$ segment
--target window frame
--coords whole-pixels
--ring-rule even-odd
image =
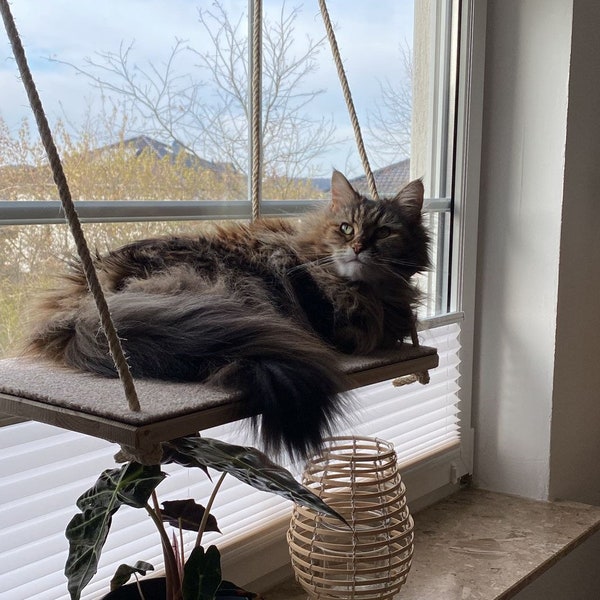
[[[447,135],[436,137],[438,143],[430,150],[431,189],[442,195],[425,200],[425,212],[451,215],[450,247],[447,259],[451,285],[438,281],[438,285],[446,286],[447,308],[442,314],[422,319],[422,328],[429,328],[448,323],[461,322],[461,380],[460,407],[462,416],[461,435],[463,440],[458,459],[452,451],[448,467],[451,475],[440,478],[439,488],[472,471],[473,459],[473,431],[471,427],[471,388],[476,245],[477,199],[479,184],[479,155],[481,144],[481,130],[486,6],[479,0],[447,0],[443,3],[433,0],[437,18],[437,31],[444,22],[447,33],[438,43],[447,48],[453,35],[457,36],[457,51],[456,70],[450,66],[450,57],[446,54],[432,66],[430,75],[435,96],[448,86],[455,86],[455,106],[448,106],[449,95],[440,103],[441,109],[432,111],[431,129],[445,131]],[[184,221],[220,219],[248,219],[252,216],[250,199],[233,201],[138,201],[134,200],[112,201],[76,201],[75,205],[82,223],[104,223],[162,221]],[[64,214],[60,201],[0,201],[0,226],[64,223]],[[289,216],[301,214],[313,204],[314,200],[261,200],[261,214],[265,216]],[[448,150],[454,144],[454,162],[448,163]],[[447,113],[454,116],[453,133],[446,119]],[[438,269],[438,278],[446,276],[444,270]],[[411,473],[418,473],[418,468],[411,468]],[[3,424],[14,420],[2,419]]]
[[[73,201],[82,223],[149,222],[209,220],[228,219],[248,220],[251,216],[251,206],[249,201],[243,200],[212,201],[208,200],[193,201],[163,200],[154,201],[142,200],[103,201],[88,200]],[[34,201],[0,201],[0,226],[11,225],[65,224],[64,212],[60,201],[48,200]],[[308,200],[261,200],[261,216],[269,217],[301,215],[318,201]],[[447,198],[425,199],[424,211],[449,213],[451,209],[451,200]]]

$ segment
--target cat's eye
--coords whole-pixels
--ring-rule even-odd
[[[391,233],[391,229],[388,227],[384,226],[377,229],[375,234],[378,239],[382,239],[388,237]]]
[[[341,232],[345,235],[352,235],[354,232],[354,227],[350,224],[345,222],[341,224],[339,228]]]

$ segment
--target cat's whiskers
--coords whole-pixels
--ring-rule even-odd
[[[320,257],[314,260],[308,261],[297,265],[291,268],[287,272],[288,276],[296,274],[298,272],[303,271],[308,269],[312,266],[322,266],[331,264],[334,262],[334,258],[331,256],[323,256],[325,257]]]
[[[387,263],[391,265],[406,267],[414,268],[420,271],[428,271],[432,268],[428,265],[423,265],[413,262],[398,258],[391,257],[377,256],[376,259],[380,264]]]
[[[405,284],[410,285],[409,279],[400,273],[393,269],[388,265],[383,262],[375,263],[380,270],[388,274],[391,279],[397,278],[404,282]]]

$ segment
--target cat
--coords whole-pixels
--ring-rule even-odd
[[[230,223],[207,235],[142,239],[95,257],[95,265],[134,377],[205,382],[241,391],[251,413],[261,414],[252,421],[267,451],[305,457],[316,451],[343,412],[343,392],[349,385],[338,367],[338,352],[364,354],[392,346],[410,334],[419,294],[411,276],[429,268],[429,239],[421,217],[424,191],[420,179],[407,184],[394,198],[375,201],[359,194],[339,171],[333,171],[330,202],[296,220],[266,219],[249,224]],[[73,260],[59,287],[39,296],[35,319],[26,341],[26,351],[74,368],[114,377],[115,371],[80,264]]]

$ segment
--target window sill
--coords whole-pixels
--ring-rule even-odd
[[[593,534],[600,530],[600,508],[569,502],[547,503],[479,490],[464,490],[418,513],[415,518],[415,550],[412,567],[406,584],[402,589],[401,596],[418,600],[460,600],[467,598],[482,600],[505,600],[513,597]],[[269,600],[305,600],[306,594],[293,581],[289,580],[264,595]]]

